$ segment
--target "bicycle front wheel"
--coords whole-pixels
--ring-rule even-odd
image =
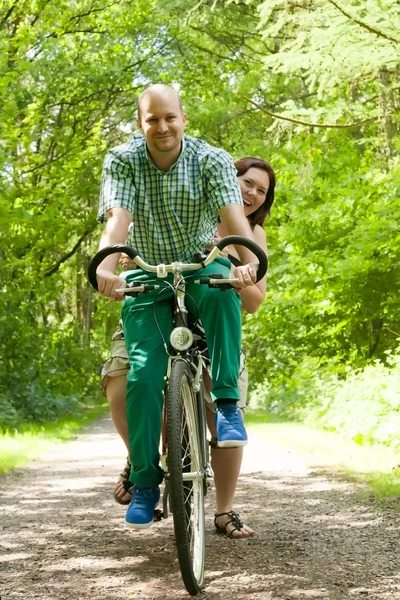
[[[192,375],[189,366],[184,360],[173,360],[167,396],[167,460],[171,506],[179,564],[184,584],[188,592],[192,595],[199,593],[204,581],[205,539],[204,482],[206,477],[199,435],[196,398],[192,388]]]

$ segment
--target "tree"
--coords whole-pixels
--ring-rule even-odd
[[[267,158],[278,173],[277,201],[267,226],[271,260],[270,297],[257,316],[246,319],[245,330],[253,382],[269,377],[279,386],[307,359],[322,365],[361,365],[393,348],[400,326],[398,321],[399,237],[396,216],[399,206],[398,110],[399,66],[396,25],[399,7],[388,0],[340,3],[335,0],[317,0],[313,3],[282,0],[234,2],[205,2],[118,0],[108,4],[29,0],[23,3],[6,0],[0,11],[0,224],[0,254],[8,268],[1,273],[0,340],[4,360],[0,368],[0,399],[4,427],[32,418],[39,420],[75,408],[79,398],[92,396],[101,359],[118,316],[118,308],[90,293],[85,274],[89,256],[95,252],[98,235],[96,212],[101,166],[106,149],[125,140],[134,127],[134,105],[145,85],[158,80],[179,85],[189,117],[188,132],[229,150],[235,158],[252,154]]]

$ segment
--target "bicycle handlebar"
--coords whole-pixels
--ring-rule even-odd
[[[134,260],[138,254],[136,250],[132,247],[124,244],[117,244],[105,247],[98,251],[94,257],[91,260],[88,267],[88,278],[91,285],[98,291],[98,284],[96,275],[98,266],[100,265],[107,256],[117,253],[124,253],[128,255],[131,260]]]
[[[221,239],[215,246],[221,251],[228,245],[241,245],[245,247],[251,251],[259,259],[259,263],[256,282],[259,282],[265,275],[267,271],[268,265],[268,261],[266,253],[260,248],[260,246],[253,241],[247,238],[240,236],[233,235],[229,235]]]
[[[200,263],[185,263],[175,262],[168,265],[152,265],[145,262],[133,247],[125,244],[118,244],[105,247],[98,251],[89,263],[88,272],[88,278],[91,285],[98,291],[98,285],[96,273],[99,266],[107,256],[117,253],[126,253],[130,259],[135,261],[137,265],[146,271],[156,273],[160,271],[172,272],[190,270],[196,270],[207,266],[212,263],[219,254],[220,250],[231,244],[244,246],[254,253],[259,260],[259,264],[256,282],[260,281],[264,276],[267,270],[268,262],[265,252],[254,242],[246,238],[239,236],[227,236],[219,241],[207,257]]]

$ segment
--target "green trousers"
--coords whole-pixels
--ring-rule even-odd
[[[130,364],[130,371],[127,377],[127,391],[126,404],[129,440],[129,449],[132,465],[130,479],[133,483],[142,487],[155,488],[162,482],[163,472],[159,465],[159,450],[165,382],[168,360],[160,330],[169,347],[169,339],[172,329],[173,307],[173,295],[171,290],[167,289],[160,294],[158,289],[135,298],[127,297],[122,308],[122,317],[124,333]],[[226,398],[239,399],[237,384],[240,364],[241,328],[240,297],[234,290],[222,291],[193,283],[187,283],[186,305],[189,311],[195,315],[199,314],[205,330],[211,365],[213,388],[213,399]],[[220,273],[228,277],[231,265],[226,259],[218,258],[213,264],[195,274]],[[153,279],[154,275],[140,271],[127,277],[129,282],[137,278],[142,280]],[[167,279],[172,282],[172,275]]]

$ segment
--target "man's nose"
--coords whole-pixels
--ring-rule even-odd
[[[168,125],[166,121],[164,120],[160,120],[158,124],[158,131],[161,133],[165,133],[168,129]]]

